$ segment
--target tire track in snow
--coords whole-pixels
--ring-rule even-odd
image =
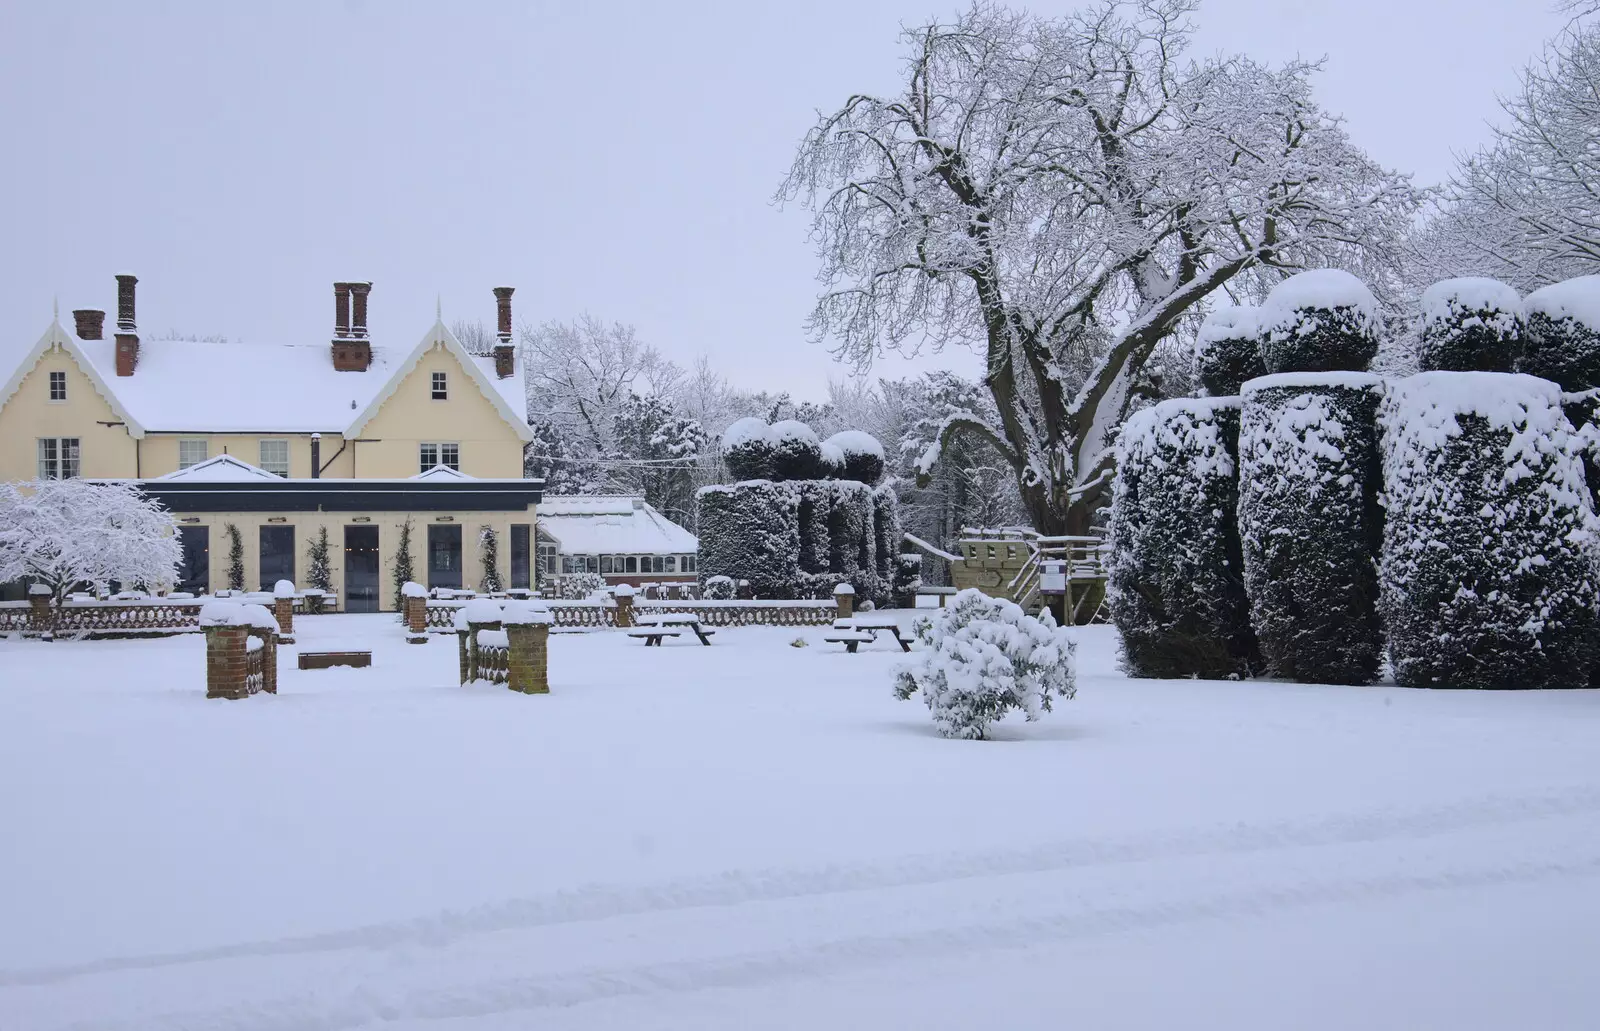
[[[908,934],[848,937],[813,946],[741,953],[709,959],[588,970],[559,975],[510,978],[411,992],[360,987],[337,999],[325,992],[307,992],[273,1003],[145,1015],[134,1023],[79,1023],[73,1031],[132,1031],[153,1027],[180,1027],[188,1031],[344,1031],[390,1021],[465,1019],[567,1007],[626,997],[645,997],[714,989],[736,989],[855,972],[866,966],[1040,946],[1189,923],[1256,918],[1318,906],[1370,902],[1430,892],[1488,888],[1600,876],[1600,855],[1560,862],[1523,862],[1429,874],[1409,874],[1303,882],[1291,886],[1224,893],[1172,903],[1085,908],[1016,920],[969,924]]]
[[[406,946],[441,947],[470,936],[660,912],[929,885],[988,877],[1052,872],[1074,868],[1427,837],[1471,829],[1600,812],[1600,788],[1584,788],[1555,794],[1477,799],[1407,811],[1352,814],[1305,822],[1284,821],[1144,834],[1114,839],[1075,838],[1028,848],[990,852],[920,854],[893,861],[740,871],[631,886],[592,885],[402,921],[371,924],[349,929],[191,950],[105,958],[81,963],[0,971],[0,988],[46,984],[99,974],[221,961]]]

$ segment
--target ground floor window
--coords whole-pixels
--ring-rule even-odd
[[[531,530],[530,524],[510,524],[510,588],[515,589],[531,588],[531,557],[530,552]]]
[[[541,576],[555,576],[560,574],[560,559],[558,547],[553,544],[540,543],[538,547],[538,570]]]
[[[428,587],[462,589],[462,531],[460,525],[429,525],[427,536],[428,570]]]
[[[294,527],[289,525],[262,525],[259,529],[259,551],[260,591],[272,591],[279,580],[295,581],[295,536]]]
[[[347,612],[379,612],[378,588],[380,579],[379,568],[379,528],[371,525],[349,525],[344,528],[344,567],[343,588],[345,600],[344,607]]]
[[[80,462],[79,438],[62,438],[39,438],[37,442],[38,448],[38,478],[42,480],[74,478],[79,475]]]
[[[198,595],[209,593],[209,528],[204,526],[182,526],[177,529],[182,556],[178,572],[177,590]]]

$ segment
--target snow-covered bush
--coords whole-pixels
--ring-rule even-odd
[[[1467,372],[1428,372],[1392,383],[1382,411],[1386,522],[1382,552],[1382,608],[1396,681],[1409,687],[1542,688],[1589,686],[1593,662],[1600,656],[1595,524],[1583,471],[1556,385],[1531,376]]]
[[[822,465],[822,478],[831,479],[843,478],[846,470],[846,462],[844,454],[838,447],[828,441],[824,441],[820,446]]]
[[[559,597],[566,600],[588,600],[598,593],[604,592],[607,586],[607,582],[602,574],[591,572],[582,572],[563,575],[558,582],[557,588]]]
[[[1240,403],[1237,397],[1169,400],[1133,415],[1124,426],[1120,443],[1111,519],[1112,554],[1108,566],[1108,591],[1112,618],[1121,633],[1125,670],[1132,676],[1221,678],[1252,673],[1260,661],[1245,591],[1237,518],[1238,484],[1236,465]]]
[[[1313,269],[1294,275],[1273,287],[1257,315],[1257,337],[1267,373],[1316,372],[1365,369],[1378,351],[1379,312],[1376,301],[1366,286],[1352,274],[1338,269]]]
[[[1521,354],[1523,335],[1523,302],[1512,287],[1491,278],[1469,277],[1443,280],[1430,286],[1422,295],[1418,335],[1419,342],[1418,361],[1421,370],[1511,372]]]
[[[148,588],[165,588],[176,582],[181,550],[172,515],[130,485],[71,479],[0,483],[0,584],[30,578],[34,588],[53,597],[58,615],[65,596],[81,584],[91,584],[98,592],[111,581]]]
[[[1256,330],[1257,309],[1246,306],[1230,306],[1215,310],[1206,317],[1197,336],[1195,354],[1197,376],[1209,397],[1237,396],[1244,381],[1266,374]]]
[[[736,581],[748,580],[756,598],[789,598],[798,574],[799,539],[796,492],[788,485],[761,480],[735,484],[708,486],[698,491],[699,572],[705,577],[726,576]]]
[[[240,591],[244,589],[245,576],[243,542],[241,532],[236,524],[226,523],[224,529],[229,542],[228,556],[229,560],[227,576],[229,590]]]
[[[1588,275],[1567,280],[1533,292],[1525,298],[1526,330],[1524,349],[1518,371],[1551,380],[1567,391],[1583,391],[1600,386],[1600,275]]]
[[[872,531],[874,551],[874,570],[880,582],[871,593],[874,600],[885,604],[889,599],[896,573],[896,558],[903,536],[899,515],[898,499],[892,484],[886,484],[873,491],[873,514]]]
[[[953,738],[983,739],[989,725],[1013,709],[1021,709],[1031,722],[1051,710],[1053,698],[1071,698],[1075,693],[1075,645],[1069,629],[1057,627],[1046,609],[1037,621],[1008,599],[992,598],[972,588],[958,592],[947,607],[917,627],[917,637],[928,649],[920,661],[897,669],[894,690],[898,698],[908,699],[920,689],[940,735]]]
[[[923,584],[921,575],[923,555],[915,553],[900,553],[895,556],[895,567],[891,585],[891,599],[893,604],[906,608],[915,608],[917,594]]]
[[[855,480],[871,485],[876,485],[883,475],[886,464],[885,452],[880,442],[870,434],[859,430],[848,430],[833,434],[825,443],[837,448],[843,459],[843,470],[839,475],[843,478]]]
[[[503,584],[498,567],[498,534],[492,525],[481,525],[478,536],[479,550],[482,567],[482,575],[479,582],[478,591],[485,593],[495,593],[503,590]]]
[[[736,586],[732,578],[725,575],[713,575],[705,578],[703,582],[702,595],[703,599],[720,601],[733,600],[736,594]]]
[[[1270,375],[1247,382],[1243,392],[1238,520],[1252,623],[1265,661],[1275,675],[1305,682],[1364,684],[1376,678],[1381,657],[1376,558],[1382,534],[1382,512],[1377,501],[1380,478],[1376,417],[1384,386],[1379,378],[1358,372]]]
[[[803,575],[828,572],[830,555],[829,518],[834,501],[836,480],[811,480],[790,485],[796,497],[797,530],[799,539],[798,568]]]
[[[822,478],[826,471],[820,443],[814,431],[804,423],[794,420],[784,420],[772,425],[769,431],[772,444],[771,479],[782,481],[802,481]]]
[[[774,443],[769,426],[762,419],[751,417],[738,420],[726,428],[721,439],[722,459],[735,481],[772,479]]]
[[[309,566],[307,577],[310,588],[328,593],[333,591],[330,557],[330,546],[327,526],[321,526],[313,540],[308,552]]]
[[[392,563],[393,582],[395,586],[394,607],[402,620],[404,607],[401,589],[403,584],[414,579],[413,562],[411,551],[412,518],[408,515],[401,525],[395,554]]]

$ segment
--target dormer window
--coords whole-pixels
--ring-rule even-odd
[[[447,382],[447,374],[443,372],[433,372],[431,376],[431,396],[433,400],[447,400],[448,395]]]
[[[64,402],[67,398],[66,373],[62,371],[51,371],[48,378],[49,382],[49,401],[54,402]]]

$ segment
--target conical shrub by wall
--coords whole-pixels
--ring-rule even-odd
[[[1382,655],[1376,560],[1384,523],[1378,500],[1380,477],[1376,416],[1383,391],[1381,379],[1362,372],[1274,374],[1245,383],[1242,399],[1238,522],[1252,623],[1266,664],[1274,675],[1304,682],[1363,684],[1377,679]]]
[[[1397,682],[1407,686],[1505,689],[1586,687],[1599,649],[1593,511],[1557,385],[1526,375],[1443,371],[1424,373],[1392,383],[1382,408],[1382,440],[1387,518],[1382,551],[1382,610],[1387,627],[1389,655]]]
[[[1131,416],[1122,431],[1111,518],[1112,551],[1108,572],[1109,609],[1122,637],[1125,670],[1132,676],[1220,678],[1252,674],[1260,660],[1250,623],[1236,519],[1239,398],[1172,399]]]

